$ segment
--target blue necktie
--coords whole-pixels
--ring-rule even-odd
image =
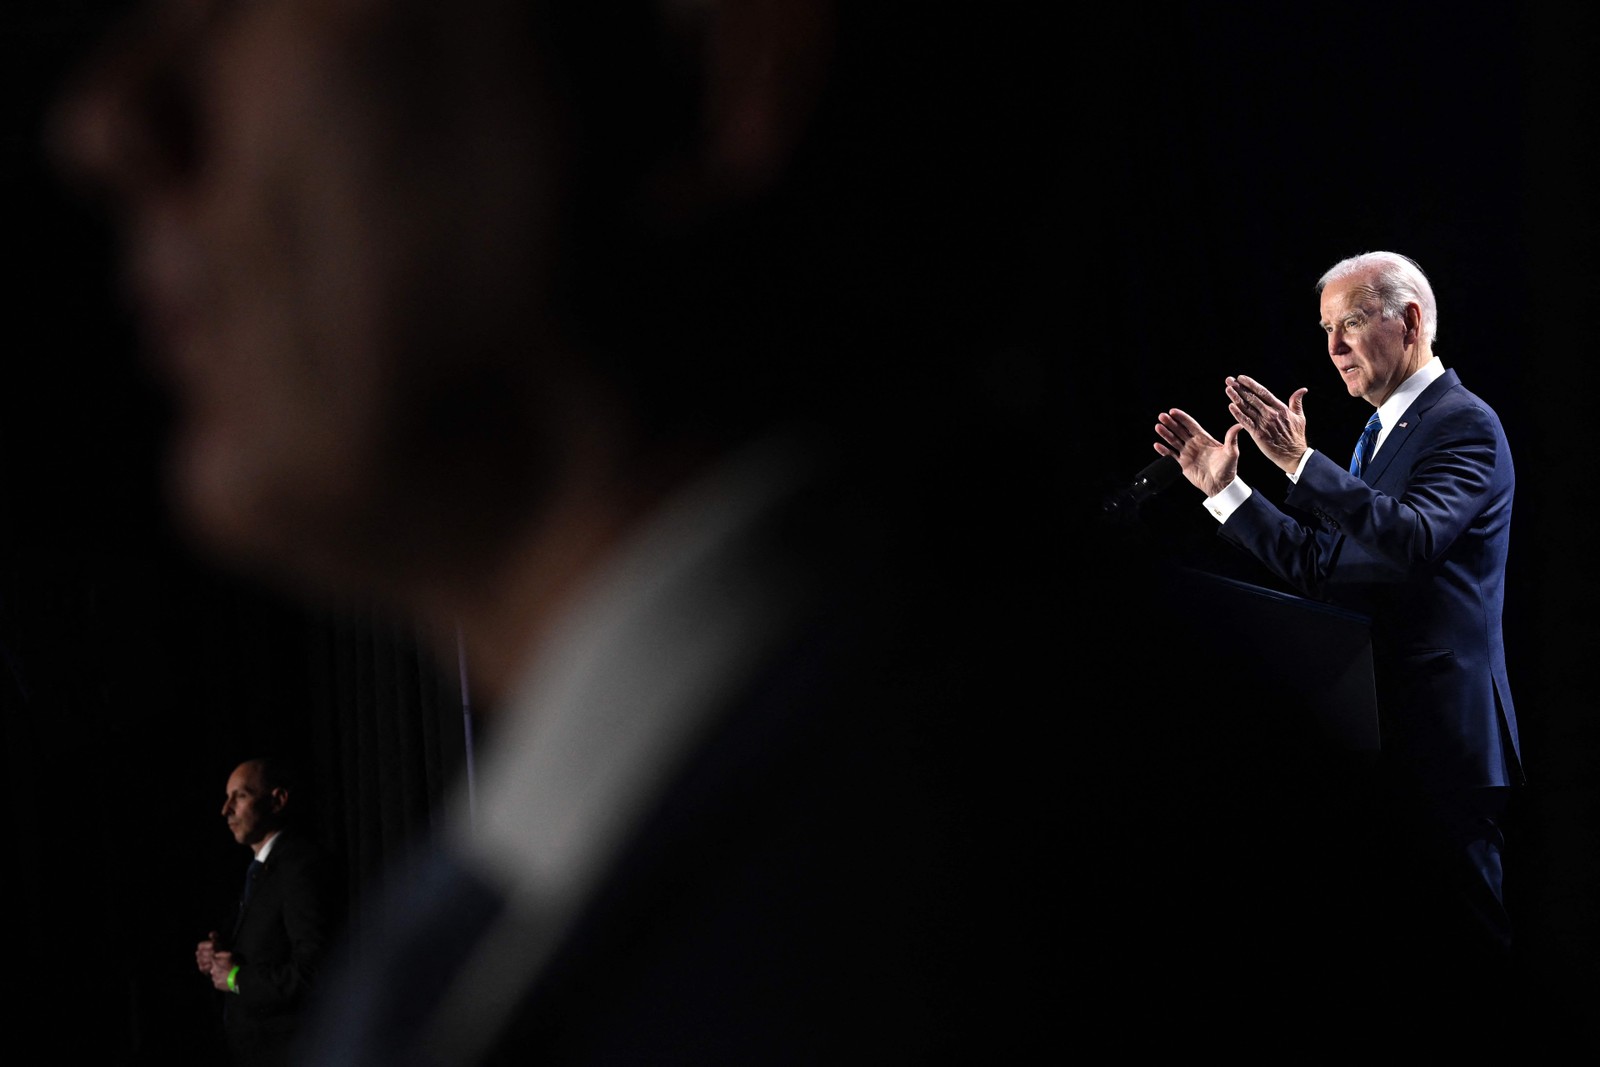
[[[1349,469],[1353,475],[1360,476],[1370,459],[1381,425],[1379,413],[1375,410],[1368,420],[1356,446]]]

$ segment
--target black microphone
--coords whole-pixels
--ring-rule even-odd
[[[1102,505],[1107,514],[1134,514],[1144,501],[1158,494],[1180,480],[1182,472],[1177,460],[1169,456],[1163,456],[1148,465],[1136,475],[1130,485],[1111,494]]]

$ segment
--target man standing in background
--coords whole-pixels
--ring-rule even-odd
[[[254,759],[238,765],[228,780],[222,814],[236,842],[253,851],[232,928],[224,936],[213,930],[196,948],[196,966],[224,996],[224,1032],[231,1062],[242,1065],[288,1064],[287,1056],[317,974],[334,933],[334,906],[325,859],[309,834],[288,825],[293,784],[275,760]]]

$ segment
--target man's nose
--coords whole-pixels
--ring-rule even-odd
[[[142,12],[109,37],[71,83],[55,107],[46,130],[47,148],[59,170],[69,179],[98,193],[129,194],[151,183],[167,182],[192,170],[196,156],[198,117],[193,82],[196,68],[194,46],[203,24],[191,5],[167,5],[160,15]]]
[[[1343,331],[1336,327],[1328,331],[1328,349],[1330,356],[1341,354],[1348,350],[1344,340]]]

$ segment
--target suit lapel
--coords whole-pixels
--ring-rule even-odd
[[[1364,472],[1362,478],[1369,485],[1377,485],[1393,460],[1399,455],[1411,435],[1415,433],[1440,399],[1459,384],[1459,378],[1454,370],[1448,370],[1428,386],[1406,410]]]

